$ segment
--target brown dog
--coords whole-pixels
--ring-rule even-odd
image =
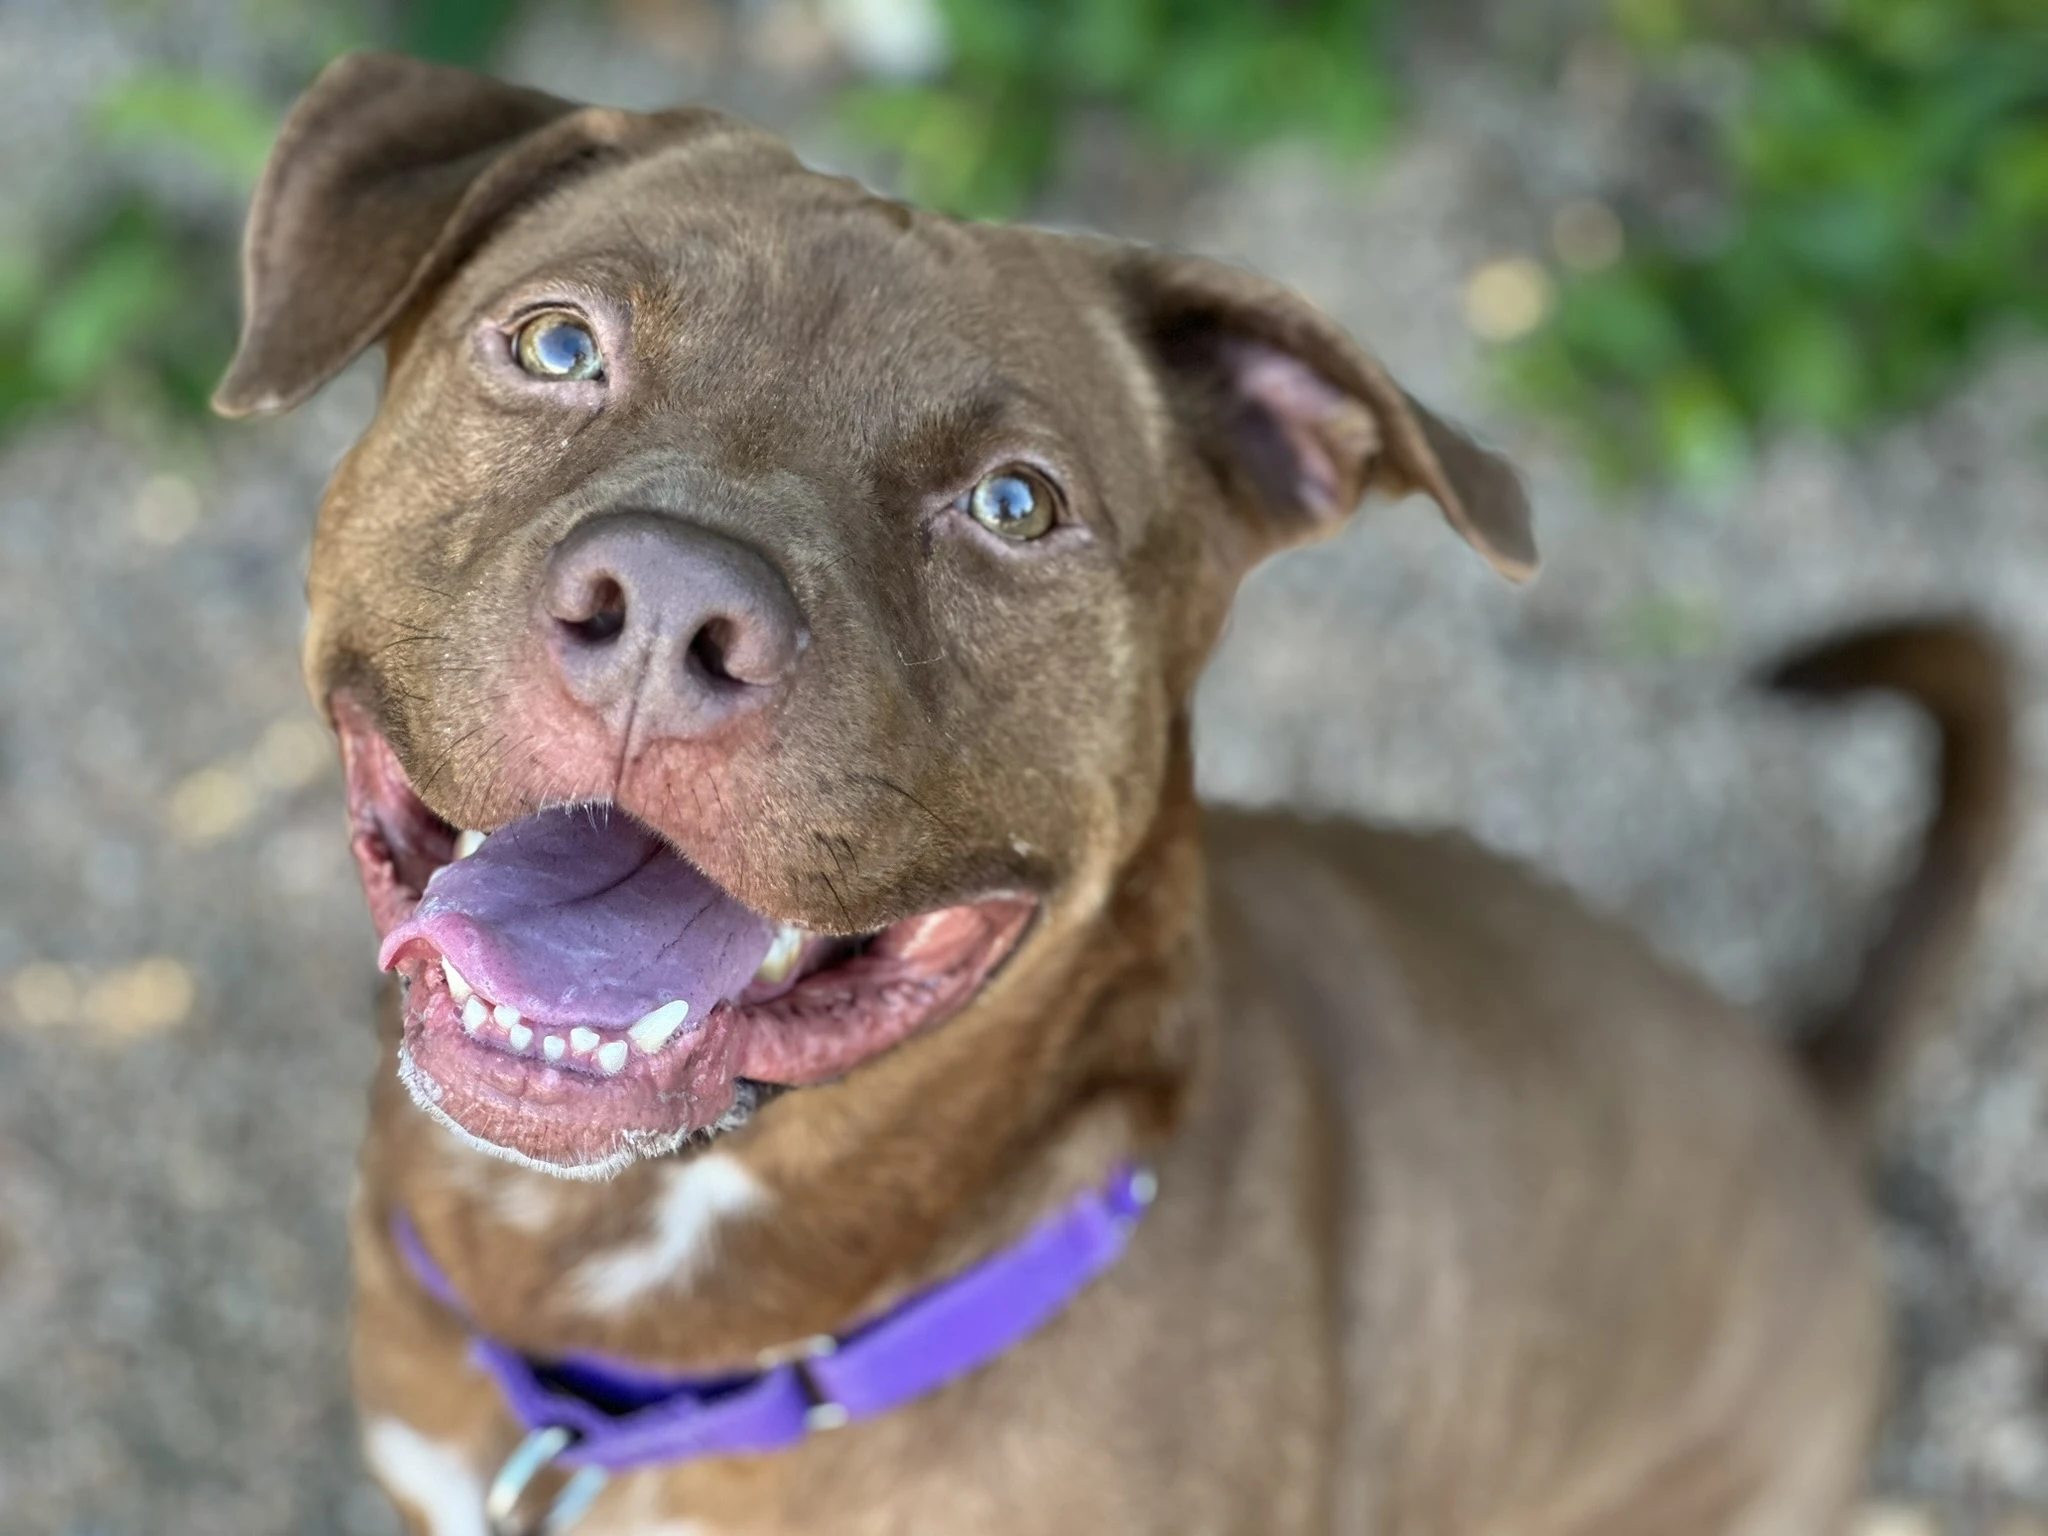
[[[1746,1019],[1554,890],[1459,840],[1200,812],[1191,793],[1187,698],[1242,572],[1268,552],[1333,530],[1367,492],[1425,491],[1478,552],[1515,578],[1534,564],[1527,509],[1511,472],[1405,396],[1355,344],[1285,288],[1208,262],[1071,237],[936,219],[802,168],[777,140],[715,113],[603,111],[392,57],[356,56],[324,73],[283,129],[250,217],[246,333],[217,403],[229,414],[285,410],[380,339],[390,362],[382,409],[330,485],[312,558],[307,678],[342,737],[357,855],[397,989],[357,1208],[358,1377],[371,1465],[421,1532],[482,1533],[484,1490],[521,1431],[469,1351],[473,1330],[541,1362],[591,1350],[659,1369],[746,1372],[794,1341],[837,1333],[998,1251],[1126,1157],[1149,1159],[1163,1191],[1123,1259],[1024,1342],[933,1394],[775,1454],[687,1459],[613,1478],[576,1529],[596,1532],[1334,1532],[1620,1536],[1827,1532],[1851,1501],[1879,1393],[1883,1331],[1858,1167],[1862,1129],[1959,944],[1997,842],[2008,768],[1998,656],[1957,625],[1877,632],[1819,652],[1781,680],[1811,693],[1887,686],[1921,700],[1945,727],[1944,785],[1922,868],[1845,1011],[1812,1035],[1806,1077]],[[439,1297],[394,1236],[406,1222],[450,1287]],[[547,1470],[506,1525],[529,1519],[563,1480]]]

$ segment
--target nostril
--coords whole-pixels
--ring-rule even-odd
[[[735,627],[730,620],[720,617],[706,622],[693,637],[688,650],[691,663],[710,679],[726,683],[739,684],[745,681],[732,672],[729,662],[736,636]]]
[[[572,612],[556,614],[557,620],[568,633],[581,642],[591,645],[605,645],[615,640],[625,629],[627,609],[626,595],[621,585],[610,576],[600,576],[591,582]]]

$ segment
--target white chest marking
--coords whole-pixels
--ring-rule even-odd
[[[456,1449],[429,1439],[401,1421],[389,1416],[372,1419],[364,1434],[364,1454],[373,1473],[394,1499],[409,1507],[424,1520],[430,1536],[487,1536],[481,1480]]]
[[[648,1236],[586,1259],[571,1276],[572,1292],[591,1310],[613,1310],[629,1304],[651,1292],[686,1286],[713,1252],[718,1224],[729,1217],[757,1211],[769,1203],[768,1191],[728,1154],[706,1152],[665,1172],[661,1193],[648,1206]]]

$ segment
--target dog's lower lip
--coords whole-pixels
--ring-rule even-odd
[[[472,956],[443,953],[435,926],[453,921],[438,895],[439,917],[414,920],[430,878],[508,829],[472,834],[438,818],[420,802],[390,748],[359,706],[336,700],[347,765],[355,852],[388,962],[406,982],[401,1072],[421,1106],[480,1147],[556,1173],[592,1177],[725,1127],[771,1090],[827,1082],[949,1015],[966,1002],[1015,947],[1037,905],[1028,894],[998,893],[920,914],[856,939],[834,939],[787,922],[747,931],[768,934],[725,990],[696,1002],[674,997],[634,1010],[582,1016],[550,1006],[551,993],[494,997],[488,955],[481,975],[470,970]],[[522,850],[541,834],[522,830],[488,866],[464,864],[463,881],[522,876]]]

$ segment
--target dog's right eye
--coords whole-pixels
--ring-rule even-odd
[[[514,355],[524,372],[545,379],[589,379],[603,376],[603,359],[594,336],[582,318],[568,311],[544,311],[525,320],[514,335]]]

